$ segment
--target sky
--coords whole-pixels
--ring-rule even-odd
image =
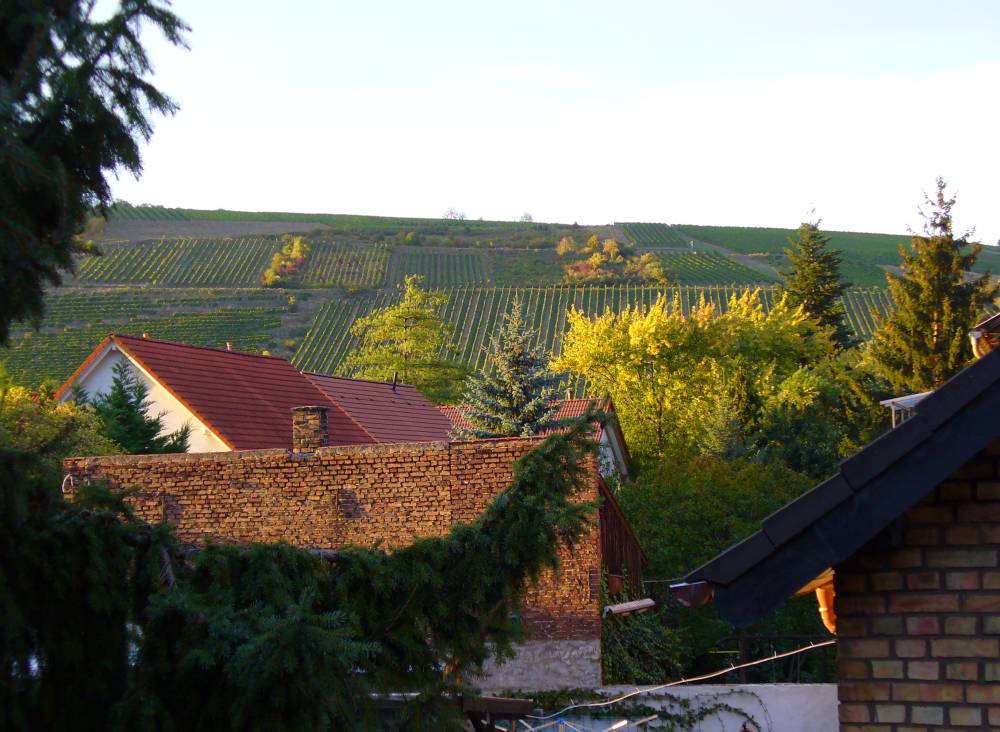
[[[469,2],[177,0],[172,9],[191,26],[188,51],[171,47],[152,33],[144,34],[157,71],[152,81],[180,104],[176,116],[157,119],[140,180],[124,174],[114,186],[115,196],[133,202],[197,208],[439,217],[451,207],[473,218],[510,220],[529,212],[536,221],[595,224],[623,221],[788,227],[820,217],[826,229],[899,233],[922,228],[917,209],[940,175],[958,195],[955,222],[991,245],[1000,239],[1000,1],[865,0],[658,2]]]

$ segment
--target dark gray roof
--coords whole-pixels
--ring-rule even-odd
[[[690,573],[686,582],[708,581],[715,585],[715,602],[722,617],[739,626],[760,619],[826,569],[844,561],[1000,435],[1000,349],[994,350],[961,372],[916,405],[916,415],[890,431],[841,464],[838,473],[764,519],[761,530]]]

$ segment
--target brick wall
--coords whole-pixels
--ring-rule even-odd
[[[835,569],[841,731],[915,732],[932,729],[1000,728],[1000,476],[997,471],[999,440],[954,474],[850,560]]]
[[[140,516],[152,522],[167,521],[175,524],[182,541],[224,540],[245,543],[284,540],[303,547],[331,549],[350,544],[366,546],[379,539],[389,549],[408,546],[415,538],[445,535],[456,521],[472,521],[510,481],[512,463],[537,443],[527,438],[470,442],[326,447],[305,455],[273,450],[188,455],[122,456],[68,459],[64,466],[76,481],[105,478],[113,488],[136,486],[140,489],[133,501]],[[601,565],[598,526],[592,527],[572,550],[560,549],[561,570],[557,578],[547,571],[527,592],[522,617],[531,637],[537,640],[592,640],[600,638],[599,578]],[[579,499],[595,501],[598,489],[596,465],[591,466],[593,477]]]

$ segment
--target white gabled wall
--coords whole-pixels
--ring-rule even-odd
[[[601,431],[600,443],[598,447],[598,459],[600,472],[604,477],[629,478],[628,467],[624,455],[624,451],[617,434],[614,430],[606,428]]]
[[[150,414],[163,413],[164,432],[169,433],[175,431],[185,424],[189,424],[191,428],[189,443],[189,452],[194,453],[230,451],[229,447],[202,422],[137,363],[121,351],[115,344],[111,343],[105,349],[76,381],[91,397],[109,391],[113,382],[113,368],[119,361],[128,360],[132,365],[137,375],[148,387],[151,406]],[[72,398],[72,393],[68,391],[63,396],[64,400]]]

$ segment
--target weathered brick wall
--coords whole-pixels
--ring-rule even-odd
[[[1000,728],[1000,477],[997,472],[1000,442],[996,442],[907,512],[900,520],[835,572],[841,731],[893,732],[949,728]]]
[[[168,521],[176,525],[179,538],[184,541],[221,540],[245,543],[284,540],[303,547],[330,549],[350,544],[368,546],[379,539],[388,550],[406,546],[416,538],[445,535],[456,521],[472,521],[510,481],[512,463],[537,443],[526,438],[445,444],[440,443],[327,447],[308,454],[292,454],[284,449],[191,455],[125,456],[68,459],[64,466],[76,481],[105,479],[113,488],[140,487],[134,503],[140,515],[150,521]],[[599,580],[600,572],[599,531],[594,525],[573,549],[560,548],[561,570],[557,578],[548,571],[526,594],[522,618],[532,638],[539,640],[587,640],[600,638]],[[578,498],[589,501],[597,499],[596,465],[590,466],[594,477]]]

